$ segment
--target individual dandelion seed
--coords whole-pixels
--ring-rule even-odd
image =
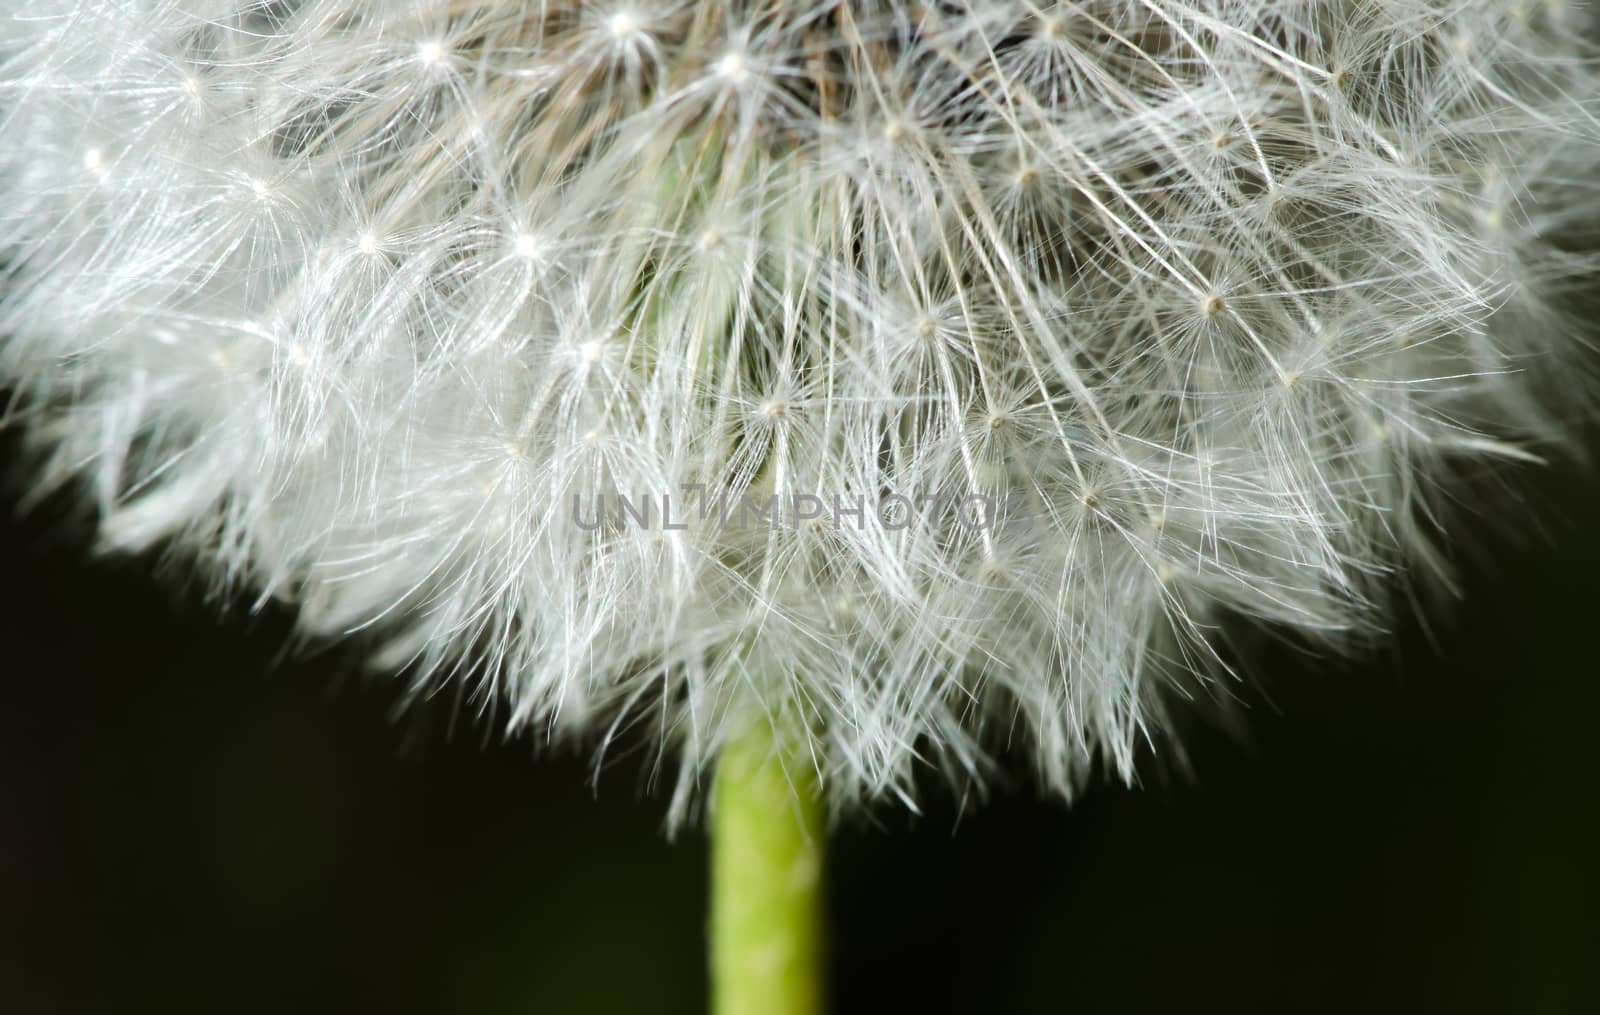
[[[1179,687],[1228,673],[1209,632],[1221,615],[1258,619],[1334,647],[1381,627],[1386,588],[1408,560],[1436,560],[1433,489],[1459,467],[1561,443],[1588,369],[1565,296],[1594,266],[1599,82],[1580,5],[1469,0],[1085,0],[1076,3],[394,0],[31,0],[8,4],[0,48],[0,252],[5,259],[0,374],[14,391],[11,415],[43,448],[39,485],[84,484],[110,550],[162,545],[192,558],[221,592],[289,599],[311,634],[367,633],[416,695],[458,681],[506,728],[575,733],[607,744],[633,724],[678,768],[671,820],[687,815],[715,758],[732,755],[712,819],[746,829],[792,804],[803,836],[719,854],[734,885],[761,882],[763,855],[807,870],[819,800],[838,810],[888,797],[911,802],[918,765],[980,783],[1001,744],[1018,743],[1048,787],[1069,796],[1097,764],[1130,779],[1141,744],[1158,744]],[[798,874],[747,923],[719,924],[730,970],[764,961],[765,1011],[813,1000],[810,881]],[[571,511],[622,497],[693,506],[681,528]]]

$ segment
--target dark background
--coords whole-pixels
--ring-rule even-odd
[[[152,560],[90,560],[86,527],[57,499],[23,517],[14,510],[26,482],[9,436],[0,451],[0,591],[10,599],[0,612],[0,1011],[35,1012],[700,1012],[703,1008],[704,844],[697,829],[666,841],[664,796],[642,793],[638,760],[622,757],[593,786],[588,759],[490,742],[442,712],[395,719],[395,686],[356,676],[340,652],[285,658],[290,619],[282,612],[229,616],[151,576]],[[1390,648],[1352,663],[1317,660],[1283,646],[1258,648],[1244,738],[1203,724],[1186,733],[1194,778],[1154,777],[1138,790],[1100,783],[1069,810],[1019,779],[966,816],[935,791],[921,819],[890,809],[840,831],[830,848],[833,991],[837,1012],[1600,1012],[1600,761],[1599,484],[1564,466],[1512,477],[1530,499],[1482,498],[1477,519],[1453,527],[1473,558],[1464,562],[1463,601],[1428,610],[1431,632],[1405,616]]]

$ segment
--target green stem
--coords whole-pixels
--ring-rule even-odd
[[[786,764],[771,725],[764,720],[722,750],[715,777],[710,814],[711,854],[711,981],[714,1015],[814,1015],[821,1011],[821,918],[819,892],[824,831],[815,774],[808,763],[792,759]]]

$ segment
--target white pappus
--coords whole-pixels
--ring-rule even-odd
[[[678,811],[723,742],[761,711],[790,715],[835,804],[910,794],[919,764],[977,783],[1000,746],[1024,746],[1046,784],[1067,794],[1098,764],[1126,777],[1177,701],[1224,677],[1215,624],[1237,615],[1338,645],[1379,628],[1395,570],[1433,556],[1435,488],[1464,466],[1561,442],[1589,355],[1565,298],[1595,267],[1584,246],[1600,216],[1593,26],[1577,4],[1491,0],[1094,0],[1063,3],[852,0],[5,0],[0,39],[0,378],[14,393],[8,417],[39,444],[41,487],[80,483],[96,503],[107,548],[169,547],[192,557],[222,592],[288,600],[309,634],[371,633],[377,665],[403,669],[417,695],[453,682],[507,730],[576,731],[606,744],[627,727],[679,763]],[[751,502],[754,519],[704,508]]]

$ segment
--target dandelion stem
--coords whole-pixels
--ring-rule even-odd
[[[763,720],[722,749],[715,778],[711,810],[710,969],[714,1015],[814,1015],[821,1010],[821,909],[819,895],[823,834],[816,776],[808,764],[784,757],[770,724]]]

